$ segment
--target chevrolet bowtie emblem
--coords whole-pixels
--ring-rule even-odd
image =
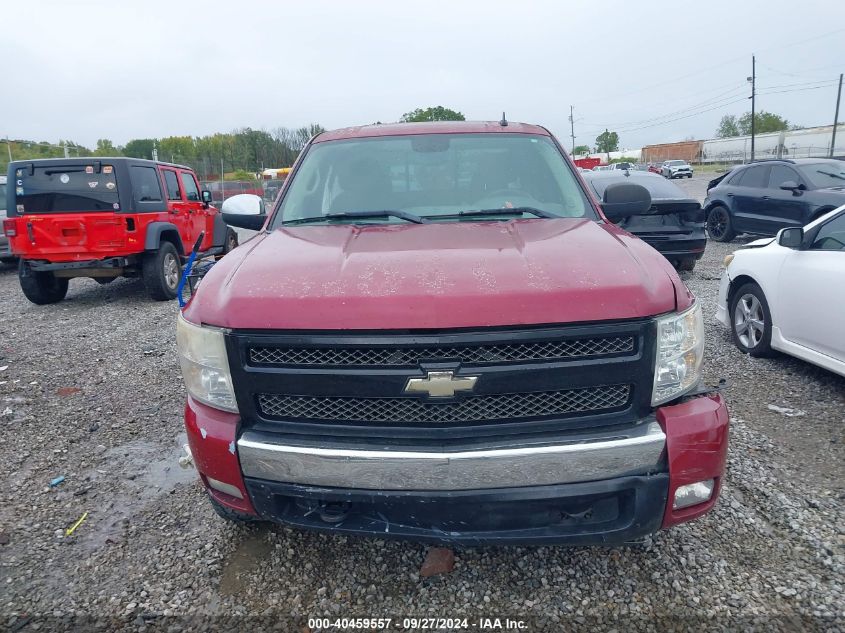
[[[428,371],[425,378],[409,378],[404,390],[407,393],[427,393],[431,398],[453,397],[457,391],[473,391],[479,376],[467,376],[455,377],[453,371]]]

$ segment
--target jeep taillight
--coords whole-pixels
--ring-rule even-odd
[[[14,219],[7,219],[3,221],[3,228],[4,234],[8,237],[15,237],[17,234],[16,227],[16,223]]]

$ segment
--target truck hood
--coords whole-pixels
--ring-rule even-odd
[[[452,222],[421,225],[356,226],[352,225],[289,227],[258,235],[222,259],[207,275],[184,313],[189,321],[236,329],[380,330],[385,329],[429,329],[585,322],[645,317],[676,310],[676,288],[683,309],[692,299],[661,254],[616,226],[582,219],[531,220],[500,222]]]

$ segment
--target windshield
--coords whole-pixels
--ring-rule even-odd
[[[815,164],[803,165],[801,170],[814,186],[819,188],[836,187],[840,187],[845,186],[845,163],[835,160]]]
[[[395,215],[361,218],[361,212],[396,211],[436,221],[461,219],[459,213],[472,210],[503,210],[502,220],[509,209],[528,208],[554,216],[598,218],[554,142],[546,136],[495,133],[491,134],[439,134],[392,136],[317,143],[311,146],[296,174],[276,216],[275,224],[312,218],[317,223],[328,214],[359,213],[356,222],[401,223],[408,221]],[[495,214],[478,219],[500,219]],[[325,221],[344,221],[335,217]]]
[[[19,211],[22,204],[24,213],[109,211],[119,210],[119,201],[113,165],[101,165],[99,174],[93,165],[74,164],[65,166],[59,165],[51,165],[47,167],[36,167],[32,170],[25,168],[17,168],[15,175],[16,181],[15,196]]]
[[[682,165],[686,164],[685,161],[679,160],[674,160],[670,161],[667,161],[667,165],[675,166]]]
[[[7,204],[6,197],[7,191],[7,187],[5,183],[0,183],[0,213],[5,214]]]

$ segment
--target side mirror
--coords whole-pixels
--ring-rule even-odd
[[[221,206],[221,211],[224,222],[234,227],[257,231],[263,227],[266,219],[266,214],[264,202],[260,196],[249,194],[238,194],[226,199]]]
[[[607,219],[614,223],[634,215],[645,214],[651,208],[651,197],[649,191],[641,185],[625,182],[610,184],[603,193],[601,206],[603,212]]]
[[[790,180],[781,183],[779,189],[792,191],[793,195],[800,195],[801,189],[802,189],[800,185],[794,181]]]
[[[777,235],[777,243],[784,247],[792,249],[800,249],[803,243],[804,235],[803,227],[788,227],[780,230]]]
[[[210,191],[208,190],[202,190],[201,193],[201,198],[202,202],[206,205],[210,205],[212,201],[212,195]]]

